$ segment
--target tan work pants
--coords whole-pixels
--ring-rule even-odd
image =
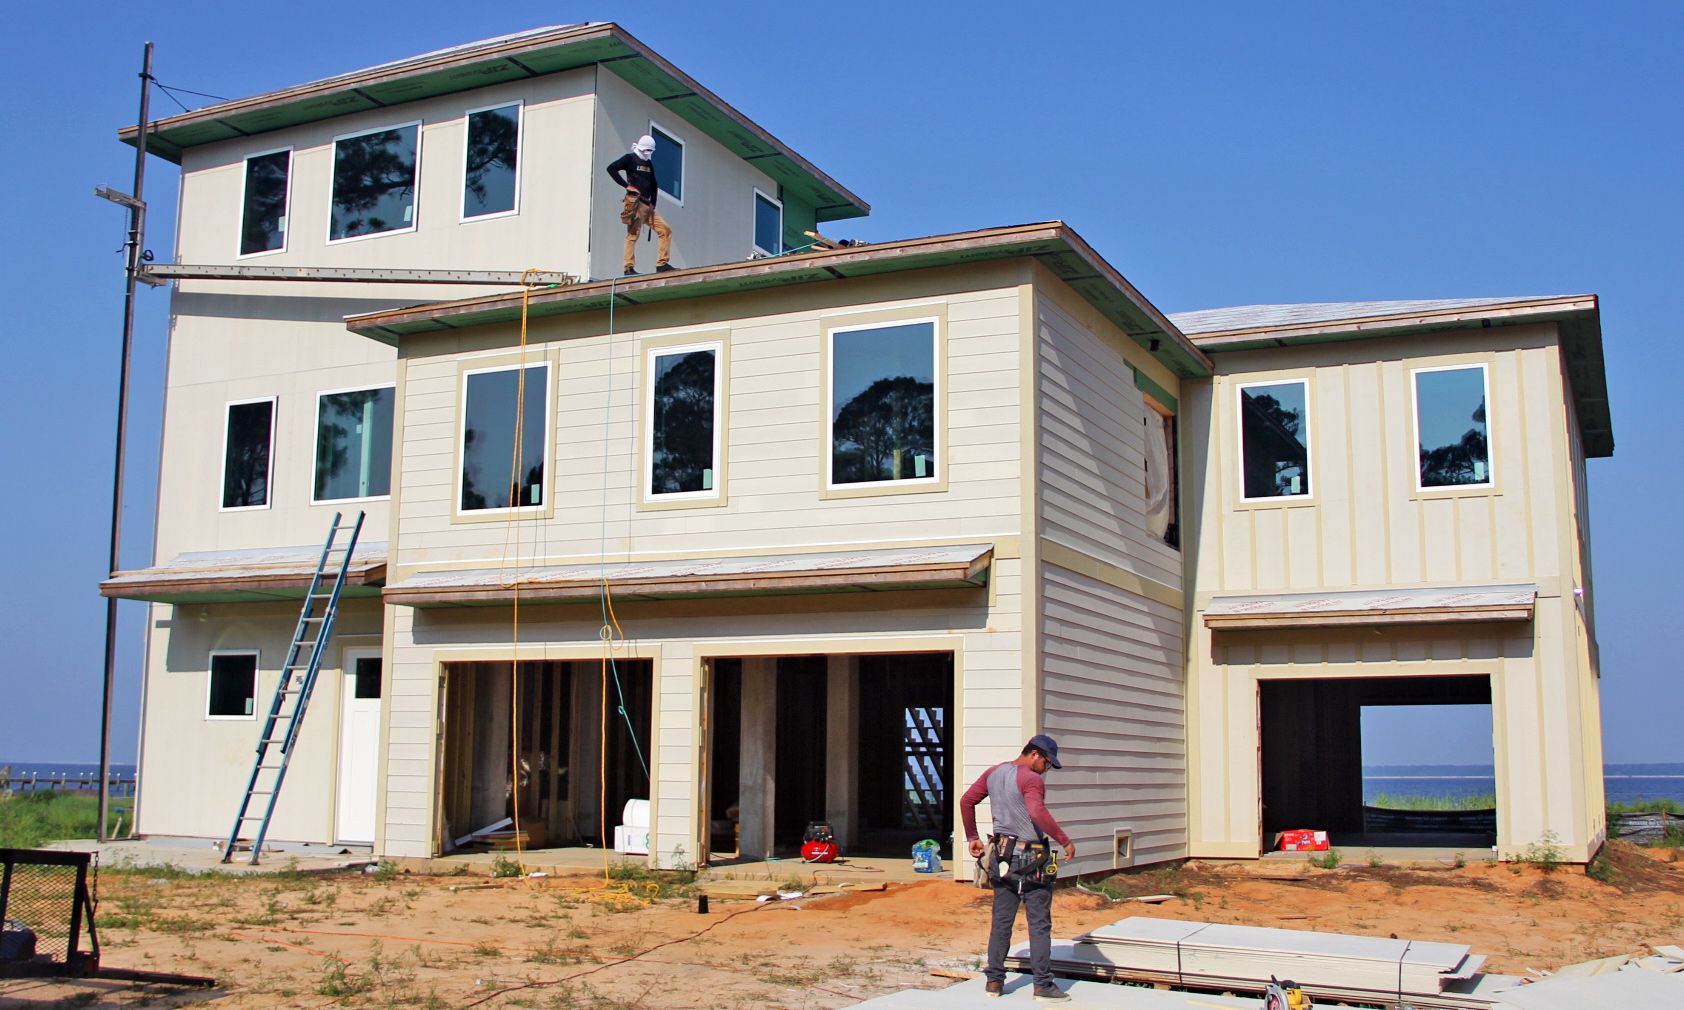
[[[627,194],[621,217],[628,227],[624,249],[624,272],[630,274],[636,271],[636,244],[644,225],[652,228],[658,239],[657,266],[669,263],[672,231],[670,227],[656,211],[654,206],[643,202],[634,195]]]

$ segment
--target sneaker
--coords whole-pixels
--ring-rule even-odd
[[[661,263],[656,266],[655,271],[656,273],[669,272],[676,269],[669,263]]]
[[[1064,1002],[1071,999],[1066,993],[1055,986],[1050,984],[1042,985],[1037,984],[1033,990],[1033,999],[1038,1002]]]
[[[984,991],[985,996],[997,998],[1003,996],[1003,981],[991,980],[986,983]]]

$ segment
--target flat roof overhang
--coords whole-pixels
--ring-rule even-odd
[[[1529,585],[1461,587],[1213,597],[1202,615],[1205,626],[1213,631],[1236,630],[1261,630],[1416,624],[1527,622],[1533,619],[1538,587]]]
[[[235,551],[183,553],[165,564],[145,569],[115,572],[100,584],[101,596],[173,604],[239,603],[302,599],[310,585],[322,552],[320,546]],[[385,543],[359,543],[348,569],[341,598],[377,598],[385,579],[387,555]]]
[[[1190,337],[1194,344],[1207,353],[1388,337],[1449,330],[1555,322],[1560,326],[1561,342],[1586,456],[1598,458],[1612,456],[1614,449],[1598,295],[1584,294],[1533,298],[1424,311],[1321,320],[1272,326],[1256,326],[1198,332]]]
[[[534,567],[516,573],[495,568],[422,572],[384,588],[386,603],[414,607],[463,607],[507,605],[517,597],[524,603],[578,603],[598,601],[606,584],[618,601],[985,588],[993,559],[992,544],[967,545],[642,562],[591,563]]]
[[[531,292],[527,312],[533,318],[633,306],[1020,257],[1039,261],[1174,373],[1183,378],[1211,375],[1212,361],[1128,281],[1064,222],[1053,221],[818,251],[757,260],[697,267],[650,275],[545,288]],[[519,322],[522,314],[522,292],[511,292],[348,316],[347,327],[355,333],[394,345],[407,335],[452,331],[468,327]]]
[[[814,205],[818,222],[865,216],[871,210],[867,203],[618,25],[604,22],[560,26],[471,43],[265,94],[218,104],[149,123],[146,150],[179,165],[186,149],[390,106],[598,64],[607,67],[634,87]],[[138,144],[139,126],[119,129],[120,141]]]

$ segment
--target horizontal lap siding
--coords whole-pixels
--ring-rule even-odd
[[[1042,566],[1042,688],[1044,729],[1058,740],[1065,768],[1049,776],[1049,806],[1079,846],[1078,871],[1106,868],[1115,828],[1133,829],[1136,863],[1145,864],[1187,855],[1186,727],[1182,680],[1182,612],[1077,573],[1050,564]]]

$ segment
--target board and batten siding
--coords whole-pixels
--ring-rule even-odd
[[[1090,571],[1077,571],[1043,557],[1040,563],[1040,728],[1058,739],[1065,768],[1048,775],[1048,805],[1078,846],[1075,873],[1111,868],[1116,830],[1132,830],[1134,866],[1184,857],[1187,853],[1186,723],[1183,684],[1182,562],[1179,552],[1148,531],[1145,519],[1145,442],[1148,412],[1130,360],[1138,349],[1129,339],[1094,320],[1083,321],[1039,288],[1036,301],[1039,536],[1044,554],[1053,544],[1079,556]]]

